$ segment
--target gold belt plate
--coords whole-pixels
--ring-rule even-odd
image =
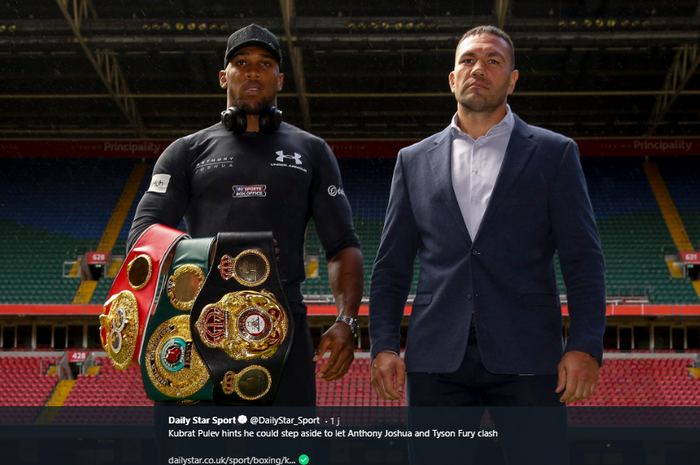
[[[125,370],[130,366],[136,347],[136,342],[139,330],[138,304],[134,294],[129,291],[121,291],[114,299],[108,302],[109,308],[107,314],[100,315],[100,324],[106,335],[106,339],[101,342],[115,369]]]
[[[207,347],[223,349],[234,360],[247,360],[259,358],[266,359],[274,355],[287,335],[289,328],[288,316],[271,292],[264,290],[257,291],[245,290],[226,294],[218,302],[206,305],[202,311],[195,325],[200,337]]]
[[[269,391],[272,384],[272,379],[268,370],[262,366],[256,365],[252,365],[247,367],[238,373],[231,371],[226,372],[221,383],[223,391],[227,396],[234,392],[242,398],[246,400],[255,400],[261,398]]]
[[[163,322],[152,334],[146,349],[145,360],[147,374],[154,387],[163,394],[175,398],[184,398],[197,392],[205,385],[209,378],[209,374],[203,361],[197,352],[192,341],[189,325],[189,315],[178,315]]]

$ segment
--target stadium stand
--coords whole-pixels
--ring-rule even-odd
[[[660,355],[646,354],[628,355],[606,354],[604,365],[601,369],[601,377],[595,396],[587,400],[570,404],[577,407],[594,406],[647,406],[700,406],[700,377],[692,376],[693,357],[689,355]],[[116,406],[150,406],[154,403],[147,398],[143,390],[140,369],[135,365],[122,372],[114,369],[105,357],[97,357],[102,364],[95,374],[78,374],[74,385],[63,405],[67,407]],[[52,365],[57,364],[59,357],[29,356],[18,357],[0,357],[0,375],[5,381],[0,388],[0,406],[44,406],[58,384],[58,376],[46,374]],[[387,401],[377,396],[370,383],[369,357],[361,356],[356,359],[347,375],[340,380],[330,383],[317,379],[317,402],[319,406],[390,406],[405,405],[405,400],[398,402]],[[318,363],[320,369],[326,363],[325,359]]]
[[[605,158],[584,158],[582,162],[588,185],[589,193],[596,217],[606,262],[606,282],[609,298],[648,300],[653,303],[696,304],[700,302],[689,278],[671,278],[665,259],[665,252],[674,249],[673,241],[643,169],[641,160],[633,157]],[[565,288],[557,261],[557,274],[560,294],[565,295]]]
[[[675,157],[669,161],[660,156],[657,160],[661,172],[667,183],[668,188],[692,242],[697,250],[700,246],[700,191],[698,187],[700,183],[700,177],[697,171],[697,162],[690,157]]]
[[[28,303],[67,304],[71,302],[80,281],[72,268],[64,266],[96,246],[109,219],[109,215],[136,160],[132,159],[9,159],[1,176],[8,194],[0,211],[0,303]],[[689,277],[672,277],[666,262],[666,254],[675,252],[674,243],[639,159],[632,157],[582,158],[606,258],[609,299],[645,301],[654,304],[699,304]],[[576,406],[630,405],[649,406],[697,405],[700,394],[700,378],[690,375],[688,370],[693,354],[667,354],[662,352],[684,352],[675,345],[676,349],[635,349],[631,359],[619,349],[608,349],[597,396]],[[394,159],[339,159],[344,178],[344,192],[352,206],[365,257],[365,290],[369,289],[373,261],[379,245]],[[138,367],[131,367],[125,372],[116,371],[103,359],[98,374],[79,374],[63,405],[70,406],[115,405],[153,405],[143,392]],[[0,374],[10,382],[2,388],[10,405],[45,405],[58,383],[58,376],[45,374],[49,363],[55,363],[56,358],[36,357],[4,357],[0,355]],[[692,241],[700,243],[700,195],[696,188],[698,180],[693,171],[694,161],[679,156],[659,161],[659,168]],[[369,384],[369,358],[360,353],[348,376],[334,383],[317,382],[318,405],[395,405],[378,397]],[[308,230],[306,249],[307,257],[317,257],[318,277],[309,277],[302,287],[308,301],[327,299],[331,295],[323,251],[313,225]],[[100,306],[106,298],[113,279],[105,269],[90,302]],[[113,251],[117,255],[123,254],[128,230],[135,208],[134,201]],[[107,399],[101,394],[108,385],[121,387]],[[139,188],[138,199],[148,186],[148,174]],[[560,293],[565,297],[565,288],[557,265]],[[16,350],[31,350],[25,342],[23,347],[4,346]]]
[[[124,371],[118,371],[111,365],[107,359],[103,359],[105,363],[99,367],[99,372],[93,375],[85,374],[78,374],[74,385],[63,406],[150,406],[154,403],[146,396],[143,385],[140,368],[134,364]],[[105,396],[105,392],[110,392],[109,396]]]
[[[2,238],[0,245],[0,303],[67,303],[71,301],[80,283],[79,279],[63,279],[63,263],[68,260],[74,260],[76,251],[89,247],[86,239],[75,239],[66,234],[54,234],[45,229],[37,229],[30,225],[23,225],[14,220],[0,219],[0,234]]]
[[[27,355],[19,357],[0,357],[0,377],[3,381],[0,385],[0,406],[21,406],[30,407],[43,406],[54,388],[58,380],[57,376],[48,374],[51,365],[55,365],[58,361],[57,357]]]
[[[69,267],[64,269],[64,263],[71,263],[87,251],[95,250],[134,163],[131,159],[48,159],[4,159],[0,179],[6,194],[0,214],[0,267],[4,279],[0,280],[0,303],[71,303],[80,283],[78,274]],[[135,210],[134,202],[121,233],[124,238]],[[95,299],[101,303],[106,295],[105,291]],[[124,239],[114,248],[124,247]],[[99,289],[110,287],[105,282]],[[146,189],[142,185],[141,194]]]
[[[92,240],[100,238],[132,168],[135,160],[115,158],[111,159],[35,158],[27,159],[4,158],[1,177],[4,190],[8,197],[0,216],[4,220],[14,220],[21,224],[28,224],[37,229],[44,229],[53,234],[67,234],[74,238],[88,239]]]
[[[700,406],[700,378],[690,375],[689,368],[693,363],[693,357],[683,357],[675,358],[661,357],[653,358],[607,358],[600,372],[600,379],[595,396],[572,405],[579,406]]]
[[[405,405],[405,399],[400,403],[386,400],[378,396],[371,385],[369,376],[370,370],[369,358],[368,357],[357,358],[346,375],[338,381],[330,383],[321,380],[317,380],[316,384],[317,392],[317,405],[322,406],[334,406],[338,405],[353,406],[390,406]],[[323,359],[319,364],[319,368],[323,367],[328,359]]]
[[[2,177],[9,195],[0,216],[0,262],[1,266],[0,303],[70,303],[79,285],[76,274],[65,269],[64,263],[74,261],[86,251],[95,249],[123,186],[136,160],[130,159],[9,159]],[[645,299],[654,303],[699,304],[698,297],[688,277],[671,278],[663,254],[674,249],[673,242],[639,159],[632,157],[581,158],[606,257],[608,295],[612,297]],[[365,288],[369,289],[373,260],[378,249],[394,163],[392,158],[370,158],[366,159],[340,159],[339,163],[344,176],[344,190],[352,206],[357,230],[361,238],[365,260]],[[673,162],[663,161],[660,167],[692,240],[700,243],[700,195],[693,187],[697,181],[687,157],[674,157]],[[324,254],[313,224],[307,234],[306,254],[318,261],[318,276],[307,279],[302,290],[312,300],[330,296]],[[104,302],[112,282],[112,277],[102,275],[90,302],[93,306]],[[137,202],[133,203],[113,251],[117,256],[124,252],[126,236]],[[149,176],[147,172],[135,198],[140,198],[147,187]],[[558,264],[557,271],[560,294],[566,295]],[[412,294],[418,282],[415,274]],[[99,197],[89,194],[100,191]]]
[[[90,301],[90,304],[99,305],[103,304],[107,300],[109,292],[119,267],[121,264],[121,260],[115,263],[116,269],[111,272],[113,273],[105,274],[100,278]],[[126,253],[126,235],[128,232],[128,228],[127,231],[122,233],[123,236],[118,239],[114,247],[113,253],[121,255]],[[131,214],[131,218],[133,218],[133,211]]]

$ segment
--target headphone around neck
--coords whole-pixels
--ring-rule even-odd
[[[237,107],[231,107],[221,113],[221,121],[227,130],[231,131],[235,134],[241,134],[245,132],[247,128],[247,122],[246,113],[241,109]],[[268,134],[272,134],[279,128],[283,120],[282,111],[272,106],[261,111],[259,115],[259,127],[261,133]]]

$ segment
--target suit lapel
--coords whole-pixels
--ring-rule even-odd
[[[482,233],[504,200],[508,192],[533,153],[537,145],[533,138],[533,134],[528,130],[528,126],[516,115],[514,115],[514,127],[508,144],[503,162],[495,184],[491,198],[483,217],[477,237]]]
[[[434,186],[436,186],[442,197],[450,214],[458,225],[458,230],[470,244],[472,242],[454,192],[451,174],[451,158],[452,144],[451,129],[449,126],[444,130],[438,134],[432,147],[426,153],[431,167],[434,178]]]

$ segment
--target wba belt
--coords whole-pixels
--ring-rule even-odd
[[[286,296],[278,273],[272,235],[269,231],[256,233],[220,233],[217,237],[215,257],[203,287],[193,305],[190,318],[190,328],[193,342],[207,367],[213,383],[213,400],[219,403],[243,405],[268,405],[273,402],[291,346],[294,328]]]
[[[120,370],[126,370],[133,361],[138,362],[142,350],[144,331],[148,324],[157,300],[158,282],[164,262],[172,249],[182,238],[187,237],[183,232],[161,225],[152,225],[141,235],[123,263],[110,290],[110,296],[103,308],[103,312],[100,316],[100,335],[102,344],[114,367]]]
[[[148,397],[156,401],[179,400],[211,400],[213,388],[207,368],[193,344],[190,329],[190,311],[203,285],[209,269],[209,260],[214,238],[182,240],[177,246],[173,260],[155,312],[146,331],[144,349],[141,353],[140,362],[144,384]]]

